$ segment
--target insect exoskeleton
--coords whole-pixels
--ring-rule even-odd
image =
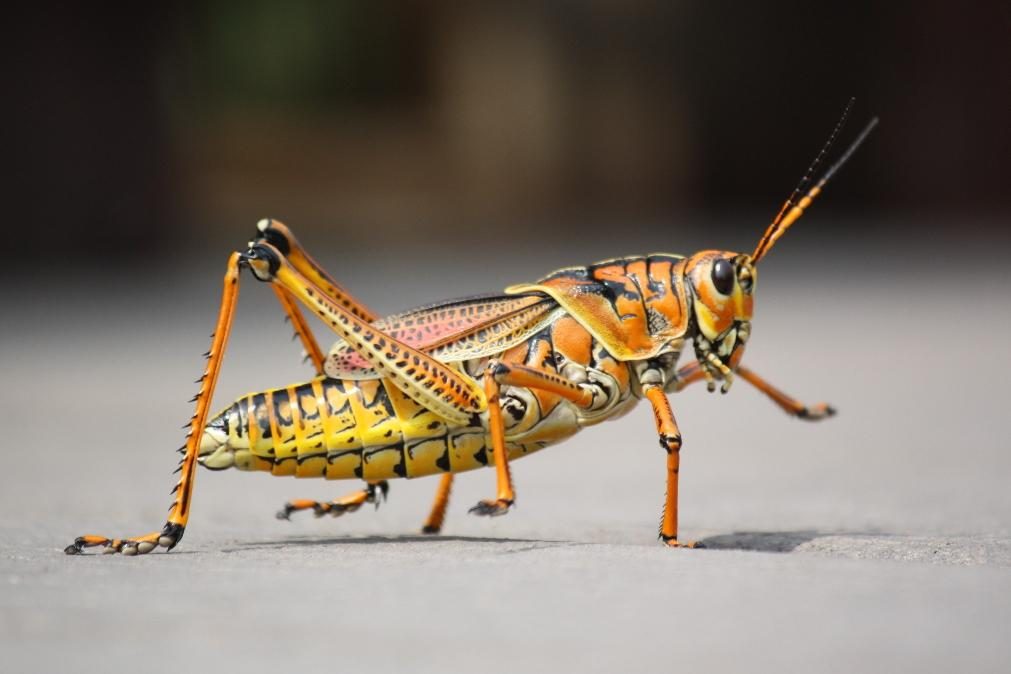
[[[262,220],[248,249],[229,256],[218,320],[190,422],[169,519],[161,530],[124,540],[94,535],[80,536],[65,551],[72,555],[97,545],[109,552],[136,554],[177,545],[186,531],[197,464],[213,470],[233,468],[306,478],[363,480],[362,489],[327,503],[300,498],[287,503],[278,515],[285,519],[298,510],[339,516],[385,497],[390,479],[442,475],[424,533],[441,531],[455,474],[486,466],[495,468],[496,494],[469,509],[476,515],[495,516],[507,513],[515,501],[510,462],[569,437],[585,427],[623,415],[641,399],[649,400],[666,460],[666,492],[659,536],[668,547],[693,547],[678,537],[677,505],[681,436],[667,396],[701,380],[726,392],[736,375],[758,388],[787,413],[805,419],[821,419],[834,413],[827,404],[807,406],[778,390],[740,363],[750,332],[758,264],[877,123],[874,119],[812,188],[810,178],[847,117],[845,113],[821,153],[750,254],[708,250],[686,257],[662,253],[613,259],[586,266],[561,269],[533,283],[515,285],[497,293],[441,302],[382,318],[347,292],[304,250],[287,226],[275,220]],[[243,268],[273,289],[316,371],[308,381],[246,394],[209,419],[208,412],[231,327]],[[312,311],[339,338],[326,354],[319,346],[299,305]],[[689,342],[697,359],[679,367],[679,358]]]

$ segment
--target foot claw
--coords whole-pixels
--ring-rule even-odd
[[[668,547],[677,548],[700,549],[705,549],[706,547],[703,543],[696,541],[680,541],[675,538],[670,538],[660,535],[664,545]]]
[[[835,408],[825,403],[819,403],[803,408],[797,415],[799,418],[811,421],[815,421],[834,416],[838,412]]]
[[[114,539],[93,535],[81,536],[75,539],[74,543],[64,549],[66,555],[80,555],[85,554],[85,548],[94,547],[102,547],[102,554],[112,554],[121,553],[127,556],[149,553],[159,547],[164,547],[167,551],[172,549],[181,539],[185,530],[182,525],[167,522],[161,531],[127,539]]]
[[[425,525],[420,532],[425,535],[438,535],[442,528],[429,525]]]
[[[468,511],[469,513],[481,516],[488,516],[495,517],[505,515],[513,505],[513,501],[505,499],[498,499],[496,500],[482,500]]]

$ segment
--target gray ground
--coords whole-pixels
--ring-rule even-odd
[[[276,521],[272,513],[288,497],[332,497],[354,485],[200,471],[191,526],[177,551],[140,558],[63,556],[61,549],[79,533],[139,534],[162,525],[190,383],[215,310],[220,260],[199,261],[191,269],[68,280],[65,286],[9,283],[0,351],[5,468],[0,478],[0,640],[4,671],[54,671],[93,663],[112,670],[263,671],[824,671],[1008,671],[1011,660],[1011,459],[1005,426],[1011,314],[1006,271],[979,273],[972,254],[939,279],[913,259],[841,251],[823,267],[784,245],[763,270],[748,363],[779,386],[806,399],[826,398],[842,413],[821,425],[790,420],[741,381],[726,398],[692,389],[673,398],[686,443],[682,456],[682,534],[706,542],[709,550],[665,550],[654,541],[663,493],[663,461],[647,407],[513,465],[519,499],[515,512],[492,521],[466,516],[466,507],[493,492],[492,472],[467,473],[459,479],[444,537],[416,536],[435,481],[395,482],[387,505],[339,519]],[[305,377],[265,291],[248,282],[218,401]],[[368,300],[388,312],[435,297],[500,286],[564,264],[608,255],[595,249],[557,259],[528,259],[529,268],[492,270],[459,263],[454,278],[419,271],[404,290],[375,286],[362,262],[343,275]]]

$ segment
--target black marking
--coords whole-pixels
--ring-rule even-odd
[[[167,522],[160,533],[160,537],[167,538],[172,541],[166,548],[167,551],[175,547],[182,539],[185,531],[185,527],[181,525],[169,522]]]
[[[250,413],[253,418],[251,421],[256,423],[259,431],[259,436],[264,439],[272,439],[272,434],[268,410],[264,393],[257,393],[252,396]]]
[[[445,472],[451,472],[451,467],[449,457],[449,450],[447,445],[446,451],[435,461],[435,465],[441,470]]]
[[[273,409],[278,425],[290,426],[293,422],[293,418],[291,410],[291,402],[288,393],[286,389],[278,389],[273,392],[272,397]]]
[[[320,408],[311,384],[303,384],[295,389],[296,396],[298,401],[300,411],[303,422],[310,421],[314,421],[320,418]],[[311,411],[307,409],[306,403],[307,399],[311,399],[316,402],[315,408]]]
[[[257,234],[256,241],[263,240],[275,247],[285,257],[289,256],[291,249],[290,242],[277,230],[268,227],[263,233],[258,230]]]
[[[475,453],[473,458],[484,466],[488,466],[488,460],[487,447],[482,446],[482,448]]]

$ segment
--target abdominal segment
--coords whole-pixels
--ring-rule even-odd
[[[418,404],[386,380],[350,381],[319,377],[306,383],[245,395],[212,419],[204,429],[199,460],[205,467],[218,470],[232,467],[307,478],[378,480],[465,471],[494,464],[485,415],[475,415],[469,425],[457,426]],[[547,445],[541,441],[506,441],[511,460]]]

